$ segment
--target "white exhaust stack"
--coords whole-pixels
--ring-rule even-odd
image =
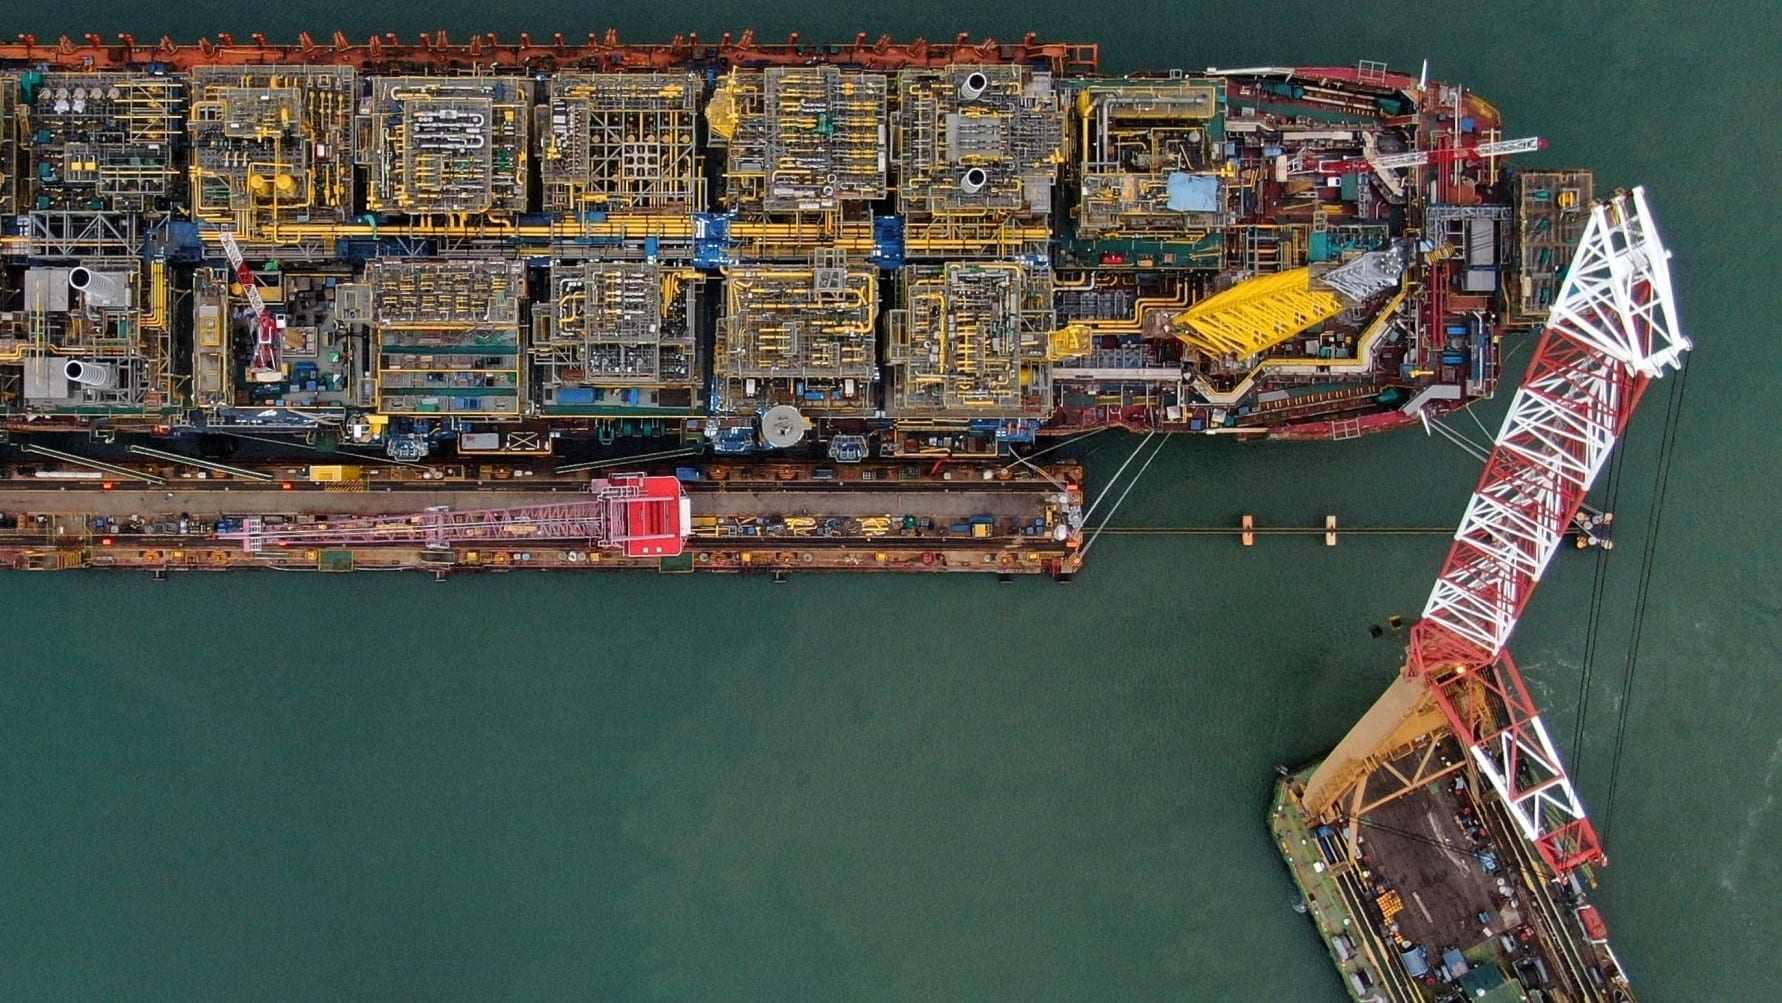
[[[109,389],[116,386],[116,368],[110,364],[90,361],[68,360],[64,367],[64,375],[71,381],[93,389]]]
[[[115,275],[93,271],[85,267],[75,267],[68,272],[68,279],[70,287],[86,296],[91,305],[124,305],[127,301],[127,286]]]

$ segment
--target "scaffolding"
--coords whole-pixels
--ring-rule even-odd
[[[187,186],[176,157],[185,126],[185,82],[178,78],[108,71],[104,73],[46,73],[28,89],[29,179],[33,196],[29,203],[39,210],[86,210],[164,215],[186,198]]]
[[[232,328],[229,298],[230,273],[221,269],[201,268],[194,272],[192,296],[193,309],[191,394],[195,405],[206,409],[229,406],[234,403],[235,382],[233,369]]]
[[[832,415],[870,413],[871,388],[876,372],[877,285],[875,269],[851,263],[844,253],[820,249],[806,266],[748,266],[726,271],[723,313],[719,319],[713,368],[718,388],[717,408],[735,412],[759,412],[783,403]]]
[[[724,208],[757,214],[763,211],[767,162],[767,123],[762,73],[733,71],[718,82],[705,110],[710,144],[726,153],[721,202]]]
[[[586,408],[693,407],[700,381],[695,366],[696,345],[693,324],[698,271],[649,263],[613,261],[558,265],[551,272],[549,302],[534,306],[531,355],[543,413],[573,413]]]
[[[366,279],[370,287],[372,337],[376,357],[375,396],[377,410],[386,414],[434,414],[491,418],[520,416],[524,404],[519,335],[520,310],[525,291],[525,264],[517,259],[453,260],[381,259],[366,266]]]
[[[544,208],[549,212],[692,213],[705,208],[695,139],[700,80],[693,74],[595,74],[565,73],[551,78],[549,99],[536,125]]]
[[[1201,79],[1155,80],[1136,79],[1087,85],[1076,91],[1078,198],[1077,233],[1087,236],[1171,235],[1220,223],[1222,216],[1222,81]]]
[[[527,79],[479,77],[393,77],[374,79],[369,113],[358,118],[360,157],[370,167],[367,208],[422,215],[512,214],[524,211],[527,205],[529,130],[533,83]]]
[[[1052,409],[1050,352],[1056,323],[1050,270],[1015,262],[950,262],[944,265],[914,265],[902,269],[903,307],[888,314],[885,359],[888,368],[887,413],[898,418],[1044,417]]]
[[[360,77],[349,67],[213,66],[195,70],[190,120],[193,214],[198,220],[230,228],[244,241],[260,240],[266,226],[289,222],[349,218],[357,196],[353,170],[355,117]]]
[[[20,143],[22,125],[19,107],[20,79],[16,74],[0,74],[0,214],[13,215],[22,211],[20,177],[23,166]]]
[[[1573,170],[1565,171],[1522,171],[1516,176],[1517,210],[1517,287],[1511,291],[1512,314],[1517,320],[1532,322],[1543,320],[1555,299],[1565,271],[1589,221],[1594,197],[1594,175],[1591,171]]]

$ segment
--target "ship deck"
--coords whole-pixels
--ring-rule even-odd
[[[1093,426],[1339,440],[1408,424],[1494,393],[1505,333],[1538,321],[1591,189],[1587,172],[1547,173],[1514,193],[1501,161],[1478,150],[1504,137],[1499,112],[1459,84],[1420,85],[1377,64],[1204,74],[1104,76],[1092,43],[855,40],[832,46],[738,38],[624,44],[616,37],[450,41],[441,33],[415,40],[302,37],[300,43],[19,37],[0,54],[0,428],[23,441],[53,429],[174,435],[357,428],[347,441],[413,459],[430,447],[524,423],[568,441],[690,434],[722,455],[765,452],[762,422],[797,417],[787,433],[887,457],[994,452]]]
[[[1270,810],[1270,828],[1316,929],[1352,998],[1361,1003],[1432,1003],[1460,998],[1503,1002],[1536,999],[1623,1003],[1633,998],[1623,983],[1609,975],[1618,968],[1607,944],[1589,941],[1577,915],[1582,897],[1559,883],[1511,828],[1511,821],[1492,797],[1471,798],[1471,789],[1450,777],[1405,794],[1367,812],[1351,845],[1344,824],[1323,825],[1300,812],[1295,791],[1312,773],[1309,767],[1277,784]],[[1458,950],[1467,973],[1457,977],[1445,965]],[[1421,963],[1407,960],[1406,951],[1419,953]]]
[[[838,485],[833,467],[781,465],[765,480],[730,480],[738,471],[716,468],[726,479],[699,478],[688,483],[692,533],[684,553],[670,558],[630,558],[576,539],[464,539],[447,548],[380,538],[374,530],[352,541],[272,546],[250,551],[222,534],[248,516],[274,526],[326,530],[332,521],[386,515],[393,526],[418,513],[559,505],[586,495],[587,482],[572,479],[430,480],[315,482],[302,478],[268,483],[215,475],[133,487],[113,482],[0,479],[0,567],[39,570],[106,568],[156,571],[273,568],[284,570],[414,569],[442,575],[453,570],[624,569],[792,572],[822,570],[960,572],[1067,577],[1080,567],[1080,531],[1075,519],[1081,471],[1073,465],[1054,465],[1045,477],[967,466],[892,480],[876,469],[853,470],[849,481]]]

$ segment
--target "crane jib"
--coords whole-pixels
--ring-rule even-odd
[[[1420,621],[1412,631],[1406,674],[1427,684],[1460,740],[1550,865],[1560,871],[1603,859],[1597,837],[1516,666],[1504,649],[1509,636],[1649,382],[1680,366],[1690,344],[1678,326],[1666,250],[1653,227],[1642,190],[1636,189],[1595,207],[1520,390],[1516,393]],[[1496,713],[1483,716],[1469,693],[1487,692]]]

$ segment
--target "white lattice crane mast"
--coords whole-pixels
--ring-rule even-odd
[[[243,289],[254,315],[253,325],[254,341],[252,354],[246,370],[250,381],[261,383],[281,382],[285,377],[280,359],[280,347],[276,319],[267,307],[232,231],[223,228],[218,234],[235,279]]]
[[[1459,740],[1506,803],[1519,826],[1557,872],[1604,859],[1598,839],[1505,643],[1649,382],[1680,366],[1690,344],[1678,327],[1666,250],[1653,225],[1642,188],[1596,205],[1538,344],[1526,378],[1514,398],[1420,622],[1412,628],[1405,675],[1428,685]],[[1498,714],[1481,713],[1468,688],[1480,684],[1496,700]]]
[[[1387,154],[1369,152],[1365,157],[1336,161],[1327,161],[1320,165],[1320,170],[1328,174],[1360,173],[1368,170],[1381,171],[1405,169],[1433,164],[1442,165],[1458,161],[1488,159],[1536,151],[1546,147],[1546,140],[1538,137],[1525,137],[1513,139],[1492,141],[1469,146],[1455,146]]]

